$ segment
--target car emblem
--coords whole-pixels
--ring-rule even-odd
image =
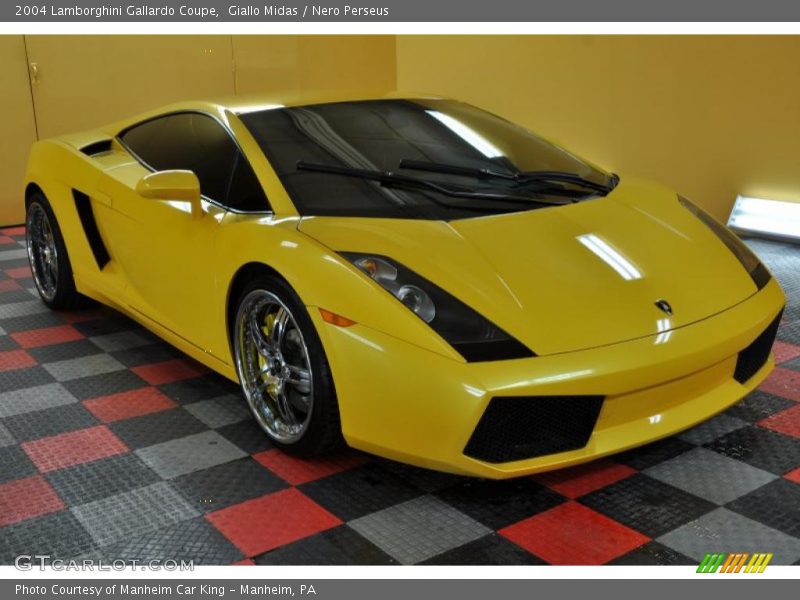
[[[662,311],[669,316],[673,315],[673,310],[671,306],[665,299],[660,299],[655,302],[655,306],[659,308]]]

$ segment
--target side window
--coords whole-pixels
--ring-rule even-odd
[[[121,134],[121,141],[144,162],[155,170],[184,169],[193,171],[199,179],[202,194],[206,197],[234,209],[243,210],[264,210],[268,208],[266,199],[251,168],[226,130],[210,116],[195,113],[181,113],[157,118],[133,127]]]

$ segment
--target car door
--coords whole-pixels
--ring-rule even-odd
[[[108,172],[105,191],[112,200],[112,216],[109,220],[110,241],[127,279],[126,300],[132,309],[206,351],[211,329],[207,324],[225,316],[211,314],[209,299],[216,285],[226,285],[216,281],[214,270],[217,234],[226,212],[231,209],[267,209],[266,201],[247,162],[227,129],[212,116],[193,111],[163,116],[132,127],[120,134],[119,141],[136,160],[126,167]],[[201,190],[201,211],[193,213],[189,202],[142,198],[136,191],[136,185],[142,176],[151,172],[174,169],[191,170],[197,175]]]

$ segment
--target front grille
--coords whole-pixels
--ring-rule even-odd
[[[738,382],[743,383],[747,381],[761,369],[766,362],[768,358],[778,330],[782,315],[782,310],[773,321],[750,345],[739,353],[735,370],[734,377]]]
[[[596,423],[603,401],[603,396],[525,396],[521,397],[496,397],[491,400],[464,450],[465,455],[490,463],[502,463],[582,448],[586,445]]]

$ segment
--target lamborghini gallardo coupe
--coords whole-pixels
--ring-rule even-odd
[[[507,478],[579,463],[659,439],[694,425],[731,406],[756,387],[773,368],[771,349],[784,303],[783,292],[767,270],[735,235],[696,205],[668,188],[606,171],[508,121],[468,105],[438,97],[263,98],[177,104],[92,131],[41,141],[32,147],[25,183],[27,246],[35,284],[43,301],[55,310],[73,307],[92,299],[120,310],[209,368],[238,383],[257,422],[274,445],[301,458],[327,452],[341,444],[418,466],[490,478]]]

